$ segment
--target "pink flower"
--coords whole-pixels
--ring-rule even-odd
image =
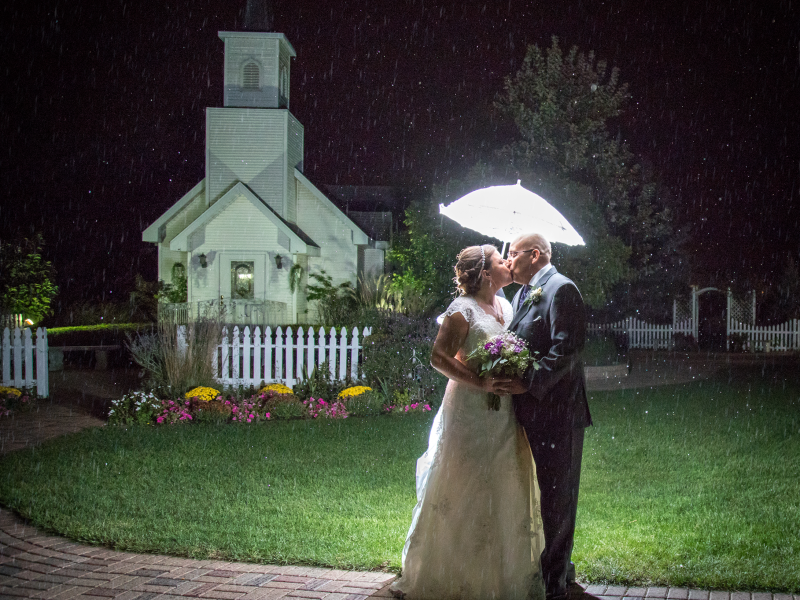
[[[407,404],[404,409],[405,412],[408,412],[409,411],[409,407]]]
[[[266,420],[267,419],[270,419],[270,414],[268,411],[265,415]]]
[[[426,411],[430,411],[432,410],[429,404],[425,404],[424,407],[424,408]]]
[[[163,423],[164,419],[164,417],[163,416],[159,416],[158,418],[157,416],[157,423]]]

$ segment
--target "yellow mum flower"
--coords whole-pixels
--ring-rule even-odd
[[[274,383],[267,385],[258,392],[262,394],[271,391],[272,391],[278,394],[294,394],[293,389],[281,383]]]
[[[220,392],[218,390],[208,387],[200,386],[191,390],[185,394],[185,399],[190,399],[196,397],[204,401],[208,402],[215,399],[219,396]]]
[[[21,395],[21,391],[17,389],[12,387],[8,387],[0,386],[0,396],[6,396],[10,395],[16,397],[14,398],[19,398]]]
[[[352,386],[354,387],[347,388],[341,391],[338,396],[339,399],[345,399],[355,397],[360,395],[368,391],[372,391],[372,388],[365,386]]]

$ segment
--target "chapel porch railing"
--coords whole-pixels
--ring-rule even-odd
[[[246,325],[255,326],[275,326],[289,321],[289,305],[283,302],[264,300],[228,300],[218,301],[206,301],[179,303],[159,303],[159,321],[175,325],[183,325],[202,319],[214,319],[226,324]]]

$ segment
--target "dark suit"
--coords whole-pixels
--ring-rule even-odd
[[[542,499],[541,507],[546,547],[542,555],[542,566],[547,595],[559,595],[566,592],[566,580],[573,543],[584,432],[584,428],[592,424],[587,401],[584,372],[580,354],[585,344],[586,328],[586,312],[580,292],[570,279],[553,270],[541,278],[534,288],[541,287],[542,293],[538,302],[519,306],[519,291],[513,302],[515,313],[509,329],[525,340],[531,352],[537,352],[542,365],[539,370],[529,369],[523,377],[529,392],[514,396],[515,412],[528,437],[535,462]]]

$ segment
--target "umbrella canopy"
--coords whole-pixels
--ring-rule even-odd
[[[440,213],[452,219],[463,226],[508,243],[521,234],[534,232],[543,235],[549,242],[558,242],[570,245],[584,245],[583,239],[561,213],[540,196],[522,187],[519,180],[516,185],[492,186],[474,191],[453,202],[449,206],[439,205]]]

